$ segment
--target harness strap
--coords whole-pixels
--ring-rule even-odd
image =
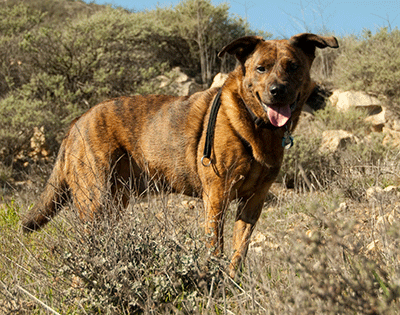
[[[215,98],[214,98],[210,112],[209,119],[207,127],[205,143],[203,154],[201,161],[202,165],[206,167],[210,166],[212,162],[211,159],[211,154],[214,137],[215,130],[215,126],[218,112],[221,104],[221,100],[222,88],[220,88]],[[250,108],[244,103],[245,106],[253,120],[255,124],[258,128],[266,128],[272,130],[278,129],[283,127],[278,127],[274,126],[270,123],[266,123],[262,118],[256,116]],[[290,148],[293,144],[293,138],[290,133],[290,128],[285,124],[286,129],[284,137],[282,139],[282,146],[286,148]],[[290,106],[292,113],[297,105],[297,101]],[[208,160],[208,163],[205,161]]]
[[[211,162],[211,153],[214,136],[215,129],[215,125],[219,108],[220,108],[221,103],[221,99],[220,99],[222,91],[222,88],[220,88],[216,96],[213,101],[211,109],[207,128],[206,135],[205,145],[201,162],[203,166],[210,166]],[[205,159],[207,159],[210,161],[207,163],[205,163]]]

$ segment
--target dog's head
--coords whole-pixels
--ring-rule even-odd
[[[311,91],[310,69],[315,56],[315,48],[338,48],[338,43],[335,37],[325,37],[307,33],[292,36],[289,40],[265,40],[257,36],[248,36],[237,39],[223,48],[219,54],[220,58],[226,53],[235,55],[241,65],[242,74],[241,85],[239,93],[246,104],[257,116],[277,127],[282,127],[288,122],[297,104],[303,105]],[[299,105],[296,110],[300,110]]]

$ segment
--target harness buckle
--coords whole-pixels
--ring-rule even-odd
[[[205,167],[210,167],[210,166],[212,162],[211,158],[210,158],[205,155],[201,158],[201,164]],[[205,163],[206,158],[207,159],[209,160],[208,163]]]

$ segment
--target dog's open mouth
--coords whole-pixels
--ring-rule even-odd
[[[259,101],[262,105],[264,110],[266,111],[270,122],[273,126],[277,127],[281,127],[283,126],[287,123],[291,116],[292,110],[291,105],[287,104],[272,104],[268,105],[263,102],[262,101],[258,93],[256,93]]]
[[[277,127],[281,127],[285,125],[287,123],[291,116],[291,110],[290,105],[267,105],[263,102],[262,104],[268,115],[269,120],[273,126]]]

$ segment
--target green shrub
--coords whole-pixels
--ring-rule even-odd
[[[10,6],[0,6],[0,33],[3,38],[9,38],[13,37],[17,34],[19,34],[29,30],[40,22],[44,15],[38,11],[34,10],[30,10],[25,4],[19,3],[18,5]]]
[[[132,15],[125,11],[108,8],[100,12],[94,14],[87,19],[68,22],[62,29],[55,29],[47,27],[28,34],[22,44],[25,50],[31,57],[32,65],[40,71],[52,75],[61,75],[64,79],[65,89],[75,95],[68,101],[78,103],[79,107],[86,108],[93,105],[105,98],[134,93],[137,86],[148,80],[150,76],[143,76],[143,69],[155,69],[152,73],[153,78],[165,70],[165,65],[158,62],[152,57],[150,52],[144,51],[137,39],[140,29]]]
[[[162,89],[155,78],[161,74],[168,76],[171,68],[176,66],[193,75],[202,72],[202,80],[207,82],[222,68],[231,68],[235,63],[233,58],[221,63],[214,53],[228,41],[249,32],[245,20],[229,16],[228,5],[213,6],[209,0],[197,2],[185,0],[175,7],[166,8],[143,12],[130,12],[120,8],[114,9],[109,6],[102,7],[61,0],[36,2],[28,0],[21,2],[11,0],[0,5],[0,121],[4,127],[0,133],[1,158],[10,166],[20,152],[29,148],[29,142],[34,127],[44,127],[46,139],[55,153],[69,122],[104,99],[133,94],[157,94],[169,92],[167,88]],[[199,25],[207,26],[199,34]]]
[[[364,120],[369,116],[367,112],[361,109],[350,108],[346,111],[338,111],[335,107],[327,105],[323,110],[319,110],[315,112],[315,117],[318,122],[317,125],[320,132],[324,130],[344,130],[352,133],[357,136],[364,136],[370,132],[370,124]]]
[[[1,156],[6,165],[10,165],[14,160],[14,159],[20,152],[29,148],[30,139],[33,134],[33,127],[37,125],[45,125],[54,121],[54,115],[44,110],[46,104],[44,102],[37,100],[31,100],[20,98],[11,95],[8,97],[0,101],[0,119],[2,123],[2,127],[0,130],[0,146],[2,149]]]
[[[12,200],[8,203],[5,203],[0,205],[0,227],[3,228],[7,227],[9,228],[16,229],[18,228],[19,216],[19,206],[16,204],[14,199],[10,199]],[[2,198],[1,202],[4,202],[4,199]]]
[[[0,4],[0,97],[2,97],[12,90],[17,88],[27,80],[29,80],[30,73],[25,73],[25,57],[19,47],[19,43],[26,32],[32,29],[42,21],[43,16],[40,12],[30,9],[22,3],[14,6],[4,6]]]
[[[305,129],[295,135],[294,140],[294,146],[285,152],[280,179],[289,187],[311,189],[326,189],[330,184],[340,188],[350,197],[358,198],[362,196],[370,183],[375,182],[375,168],[385,164],[385,160],[389,163],[396,160],[396,151],[389,145],[383,145],[383,134],[370,132],[370,126],[365,120],[367,113],[358,109],[350,109],[345,112],[339,112],[333,107],[328,105],[322,110],[316,111],[314,117],[309,123],[311,132],[307,133]],[[344,130],[353,134],[357,140],[334,152],[323,152],[319,151],[322,138],[322,133],[326,130]]]
[[[64,257],[63,276],[68,278],[72,275],[81,279],[85,285],[82,297],[89,308],[106,313],[122,313],[147,312],[151,309],[160,312],[173,309],[178,309],[182,311],[195,309],[196,304],[195,299],[200,292],[199,288],[210,283],[212,277],[218,274],[218,264],[213,271],[211,263],[207,272],[203,273],[206,262],[207,252],[204,243],[199,242],[198,236],[194,237],[189,231],[182,231],[183,233],[172,237],[171,232],[160,228],[153,224],[146,224],[136,217],[117,224],[103,222],[91,228],[90,237],[85,237],[83,242],[79,241],[69,248],[63,244],[64,252],[58,252]]]
[[[334,81],[337,86],[346,89],[360,90],[377,95],[382,95],[394,101],[395,103],[400,104],[400,92],[398,88],[400,84],[400,30],[396,29],[390,31],[386,28],[382,28],[374,35],[369,31],[365,31],[362,40],[351,37],[342,40],[343,44],[342,52],[336,61]]]
[[[321,140],[319,136],[296,135],[294,139],[294,145],[289,149],[285,151],[283,163],[281,169],[281,179],[287,187],[294,188],[299,188],[309,184],[304,182],[305,177],[312,180],[312,185],[318,185],[314,180],[321,180],[325,174],[328,164],[328,157],[325,155],[319,152],[319,147]]]
[[[26,73],[32,72],[25,83],[18,88],[13,84],[14,90],[0,100],[0,119],[2,126],[0,133],[0,147],[3,148],[1,154],[6,163],[10,164],[21,151],[29,148],[29,142],[33,132],[33,127],[44,127],[46,139],[51,147],[55,151],[71,121],[97,103],[107,98],[143,92],[156,92],[155,82],[151,79],[168,70],[166,63],[158,63],[141,50],[135,39],[137,33],[134,29],[134,22],[128,13],[108,8],[83,21],[68,22],[63,29],[45,27],[26,33],[21,45],[26,56],[23,67],[29,68]]]

